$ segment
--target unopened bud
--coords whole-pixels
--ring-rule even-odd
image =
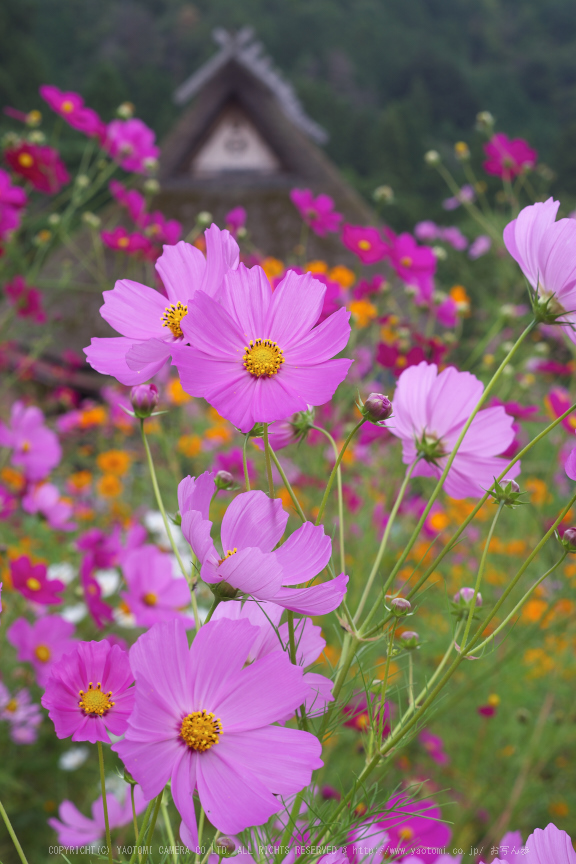
[[[412,607],[410,601],[404,598],[400,597],[396,597],[391,600],[389,604],[390,608],[390,612],[397,617],[402,617],[408,614]]]
[[[463,161],[470,159],[470,151],[467,143],[463,141],[460,141],[455,143],[454,149],[456,158]]]
[[[372,423],[379,423],[391,417],[393,410],[392,402],[383,394],[375,393],[371,393],[367,398],[361,409],[363,416]]]
[[[480,130],[491,130],[494,125],[495,120],[491,112],[487,111],[481,111],[476,115],[477,127]]]
[[[462,605],[469,606],[473,600],[475,592],[473,588],[469,587],[462,587],[454,596],[454,602]],[[477,593],[475,605],[478,607],[482,606],[482,597],[480,593]]]
[[[148,178],[144,184],[144,189],[147,194],[153,195],[157,194],[160,190],[160,185],[158,181],[154,178]]]
[[[373,192],[372,196],[375,201],[379,203],[391,203],[394,199],[394,191],[390,186],[386,185],[382,185],[377,187]]]
[[[124,768],[123,774],[123,778],[125,781],[127,783],[134,786],[138,785],[137,781],[133,778],[131,774]]]
[[[95,214],[89,211],[87,211],[82,214],[82,221],[86,224],[92,228],[97,229],[101,226],[101,218]]]
[[[446,260],[447,256],[447,251],[442,247],[437,245],[432,247],[432,251],[437,260]]]
[[[424,161],[429,165],[436,165],[441,162],[441,158],[439,153],[435,150],[430,150],[425,153],[424,157]]]
[[[198,226],[208,226],[212,223],[213,219],[212,214],[208,211],[202,211],[198,213],[196,219]]]
[[[158,388],[153,384],[141,384],[133,386],[130,393],[130,399],[135,415],[141,419],[149,417],[153,412],[157,406],[159,401],[159,397]]]
[[[134,114],[135,107],[133,103],[127,101],[120,104],[116,110],[116,114],[123,119],[131,119]]]
[[[60,224],[61,218],[60,214],[56,213],[52,213],[48,218],[48,224],[52,225],[52,226]]]
[[[238,589],[235,588],[226,581],[223,581],[209,586],[215,598],[221,601],[234,600],[238,595]]]
[[[232,857],[237,852],[237,845],[233,838],[225,836],[220,836],[214,845],[214,850],[217,855],[222,858]]]
[[[567,552],[574,553],[576,552],[576,527],[568,527],[564,532],[561,539],[562,544]]]
[[[41,123],[42,119],[42,115],[40,111],[33,109],[26,115],[26,125],[30,127],[36,127]]]
[[[398,642],[401,647],[409,650],[418,647],[419,638],[419,634],[414,631],[404,631],[398,639]]]
[[[79,189],[83,189],[87,188],[90,184],[90,179],[87,175],[83,174],[79,174],[75,179],[75,184]]]
[[[229,472],[224,470],[219,470],[215,476],[215,484],[218,490],[227,490],[232,488],[234,484],[234,479],[233,475]]]
[[[46,142],[46,137],[44,133],[40,130],[33,130],[28,136],[28,141],[33,144],[41,145]]]

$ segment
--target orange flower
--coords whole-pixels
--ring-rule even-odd
[[[113,474],[105,474],[98,480],[97,487],[97,491],[100,496],[104,498],[114,498],[119,496],[123,490],[123,485],[117,476]]]
[[[338,283],[342,288],[346,289],[350,287],[354,284],[356,277],[353,271],[344,265],[337,265],[330,270],[328,274],[329,279]]]
[[[85,409],[81,412],[80,423],[80,428],[87,429],[96,426],[103,425],[106,423],[108,415],[107,409],[103,406],[93,406],[93,407]]]
[[[366,328],[378,315],[378,310],[374,305],[367,300],[357,300],[349,303],[349,308],[352,314],[354,322],[358,328]]]
[[[183,389],[179,378],[173,377],[167,384],[165,392],[169,403],[173,405],[180,406],[191,401],[192,397],[187,393]]]
[[[522,614],[521,616],[524,621],[528,623],[533,623],[540,620],[546,611],[548,605],[546,601],[539,599],[530,599],[525,605],[522,610]]]
[[[114,449],[102,453],[98,455],[97,460],[98,467],[106,474],[112,474],[120,477],[126,473],[131,463],[131,458],[129,454],[124,451]]]
[[[284,263],[278,259],[271,257],[265,257],[260,263],[260,265],[268,279],[271,282],[277,277],[281,275],[284,271]]]
[[[214,441],[218,441],[222,443],[226,443],[232,439],[232,432],[228,425],[218,424],[206,430],[204,435],[207,440]]]
[[[192,458],[198,455],[202,449],[202,439],[197,435],[184,435],[179,438],[177,446],[178,451],[187,457]]]
[[[305,264],[304,269],[307,272],[324,274],[327,273],[328,267],[327,262],[320,260],[315,260],[309,262]]]
[[[68,479],[68,483],[75,491],[81,491],[89,487],[92,482],[92,476],[91,471],[83,470],[71,474]]]
[[[451,288],[449,293],[451,298],[455,301],[458,313],[463,316],[468,316],[470,313],[470,299],[464,287],[460,285],[456,285]]]
[[[1,471],[0,476],[3,482],[9,487],[10,491],[17,492],[22,492],[26,485],[26,481],[23,474],[19,471],[9,466],[5,466]]]
[[[525,488],[530,494],[531,503],[538,505],[542,505],[548,503],[552,497],[549,492],[546,483],[540,479],[535,477],[528,477],[524,484]]]

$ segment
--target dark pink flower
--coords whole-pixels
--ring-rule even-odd
[[[237,480],[243,477],[243,455],[242,448],[236,447],[227,452],[218,452],[216,456],[215,465],[215,471],[227,471]],[[247,469],[249,478],[252,482],[256,477],[256,472],[253,461],[247,458]],[[270,433],[272,430],[272,423]]]
[[[41,702],[48,711],[58,738],[72,737],[72,741],[109,742],[109,733],[118,736],[124,733],[134,704],[135,692],[131,686],[134,680],[127,653],[117,646],[112,646],[106,639],[99,642],[79,642],[70,653],[65,654],[53,664]]]
[[[283,536],[288,518],[280,499],[271,500],[260,490],[240,494],[229,505],[223,518],[221,529],[222,553],[217,551],[210,535],[212,523],[209,519],[209,505],[216,488],[212,474],[206,473],[197,478],[187,477],[178,486],[179,509],[182,516],[182,531],[200,561],[202,579],[212,585],[226,583],[240,593],[250,595],[258,600],[266,600],[304,615],[326,614],[339,606],[346,591],[348,577],[341,573],[336,579],[298,590],[292,586],[313,580],[326,566],[331,554],[331,542],[321,526],[306,522],[279,547],[275,548]]]
[[[128,587],[128,591],[122,592],[121,597],[135,618],[137,626],[149,627],[160,621],[182,618],[191,626],[194,621],[182,611],[191,605],[190,592],[186,578],[174,578],[171,556],[163,553],[154,546],[144,545],[127,553],[123,558],[122,571]]]
[[[458,321],[458,305],[452,296],[448,296],[442,303],[435,307],[435,314],[438,321],[444,326],[450,328],[454,328]]]
[[[53,85],[42,85],[39,90],[41,96],[55,112],[61,116],[70,126],[89,136],[94,136],[102,140],[106,132],[106,126],[94,110],[85,106],[83,98],[78,93],[61,91]]]
[[[11,232],[19,227],[21,216],[21,212],[26,204],[27,198],[26,192],[21,187],[13,185],[11,176],[0,168],[0,241],[8,239]]]
[[[309,733],[272,724],[295,711],[308,695],[301,668],[290,663],[284,652],[275,652],[245,665],[259,630],[245,620],[233,621],[224,619],[209,622],[199,629],[189,649],[184,623],[177,620],[157,624],[141,637],[130,651],[130,662],[136,678],[136,703],[123,741],[112,745],[149,800],[160,793],[170,778],[173,800],[182,818],[180,837],[189,848],[195,848],[198,841],[193,795],[196,789],[203,809],[214,828],[233,835],[250,826],[262,824],[283,808],[282,797],[294,795],[310,782],[312,770],[321,767],[321,743]]]
[[[128,190],[121,182],[114,180],[110,180],[109,189],[112,196],[121,206],[125,207],[135,224],[141,228],[145,227],[147,214],[147,209],[146,200],[142,194],[135,189]]]
[[[135,118],[125,120],[117,119],[110,122],[107,127],[103,147],[116,162],[127,171],[143,174],[148,174],[159,158],[160,150],[155,144],[155,134],[142,120]]]
[[[434,276],[436,269],[436,258],[431,248],[419,246],[412,236],[407,233],[397,235],[389,229],[385,229],[385,234],[389,244],[388,249],[389,260],[399,278],[408,285],[417,289],[416,302],[421,303],[427,303],[431,300],[434,288]]]
[[[183,229],[181,223],[174,219],[168,220],[160,211],[155,211],[147,216],[145,227],[145,235],[157,246],[155,257],[162,253],[161,247],[163,244],[168,245],[175,245],[180,239]]]
[[[345,377],[352,361],[332,358],[346,346],[350,334],[349,313],[343,308],[315,327],[322,310],[326,288],[309,274],[301,276],[289,271],[273,293],[263,270],[258,266],[248,269],[243,264],[225,276],[219,302],[201,291],[194,296],[191,312],[182,322],[183,335],[192,347],[179,346],[173,350],[173,363],[177,366],[183,388],[192,395],[204,397],[219,413],[243,432],[249,432],[255,423],[282,420],[310,405],[321,405],[328,401]]]
[[[182,324],[189,316],[191,298],[200,290],[213,297],[219,292],[223,278],[228,269],[238,267],[239,247],[228,232],[213,225],[206,232],[207,258],[196,247],[182,241],[173,246],[166,246],[162,255],[156,263],[156,270],[164,285],[167,297],[153,289],[128,279],[117,281],[113,290],[104,292],[104,304],[99,311],[102,316],[121,336],[112,338],[93,338],[90,345],[84,350],[91,366],[103,374],[113,375],[118,381],[129,386],[146,382],[164,366],[175,345],[184,339]]]
[[[245,208],[240,206],[234,208],[225,215],[225,223],[226,227],[230,232],[233,237],[237,236],[239,229],[244,228],[246,223],[247,214]]]
[[[49,146],[32,144],[21,140],[19,144],[6,150],[4,154],[6,161],[15,172],[30,182],[36,190],[48,194],[54,194],[60,191],[62,185],[68,183],[70,178],[65,166],[61,160],[58,151]]]
[[[379,274],[375,274],[370,281],[363,279],[353,288],[352,293],[353,297],[358,300],[363,299],[368,296],[375,295],[380,293],[385,283],[384,277]]]
[[[365,732],[371,729],[373,722],[379,730],[382,722],[382,736],[385,737],[390,733],[390,704],[385,701],[383,717],[381,721],[380,703],[372,696],[370,706],[367,700],[365,693],[361,693],[356,693],[347,704],[343,706],[342,712],[345,717],[344,726],[355,729],[360,732]]]
[[[367,264],[374,264],[389,256],[389,248],[383,241],[378,230],[372,227],[356,226],[346,223],[343,227],[342,242],[344,246],[356,254],[362,263]]]
[[[445,765],[450,762],[450,758],[445,752],[443,739],[431,733],[427,729],[423,729],[418,736],[420,742],[433,761],[440,765]]]
[[[41,563],[33,565],[28,556],[22,556],[10,561],[10,570],[13,587],[28,599],[36,603],[48,605],[61,603],[63,598],[59,596],[65,589],[65,584],[58,579],[47,579],[47,567]]]
[[[290,193],[291,200],[298,210],[302,218],[318,236],[324,236],[329,232],[337,232],[343,217],[339,212],[335,211],[333,198],[325,194],[320,194],[315,198],[310,189],[293,189]]]
[[[139,232],[135,232],[129,233],[123,226],[119,226],[112,231],[102,231],[100,235],[103,243],[111,249],[133,255],[140,254],[147,256],[151,250],[151,244],[149,238]]]
[[[491,704],[487,704],[477,708],[477,713],[481,716],[488,718],[495,716],[497,712],[497,710],[495,706]]]
[[[9,304],[15,308],[17,317],[28,319],[37,323],[46,323],[46,315],[42,305],[42,295],[40,291],[27,285],[23,277],[19,275],[14,277],[10,282],[6,284],[4,290]]]
[[[30,662],[34,668],[39,686],[44,686],[54,663],[58,661],[66,651],[71,650],[76,642],[73,638],[74,628],[73,624],[56,615],[45,615],[31,624],[26,619],[22,617],[13,622],[6,634],[7,641],[16,648],[19,662]]]
[[[531,170],[535,167],[538,154],[524,139],[510,139],[503,133],[496,133],[484,146],[484,152],[488,158],[483,164],[483,168],[488,174],[511,179],[526,171]]]
[[[0,422],[0,445],[12,448],[12,463],[22,468],[27,479],[31,481],[41,480],[48,475],[51,470],[59,464],[62,454],[61,448],[56,434],[44,425],[44,416],[40,409],[34,406],[27,407],[21,402],[14,402],[11,411],[11,428]]]

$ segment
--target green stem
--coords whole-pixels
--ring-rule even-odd
[[[161,807],[164,824],[167,833],[169,844],[173,847],[175,847],[175,839],[169,816],[167,804],[162,797]],[[177,864],[178,859],[178,855],[174,848],[173,849],[172,856],[173,860],[173,864]]]
[[[130,783],[130,789],[131,801],[133,820],[133,824],[135,836],[135,843],[138,848],[139,845],[139,836],[137,818],[135,803],[135,785]],[[138,858],[141,863],[141,855],[142,854],[138,853]]]
[[[294,621],[294,615],[293,611],[288,610],[287,614],[287,618],[289,635],[289,646],[290,660],[293,665],[297,665],[296,654],[295,634]]]
[[[204,622],[204,624],[208,623],[211,619],[215,610],[222,601],[218,598],[215,597],[213,601],[212,605],[208,613]]]
[[[243,448],[243,467],[245,480],[246,492],[250,491],[250,482],[247,463],[247,446],[250,435],[246,434],[244,439]]]
[[[183,562],[172,534],[158,483],[153,460],[145,430],[144,422],[141,418],[141,434],[146,456],[153,488],[157,504],[162,516],[164,527],[172,549],[184,577],[189,582],[189,575]],[[196,629],[198,630],[200,626],[200,622],[195,595],[192,600]],[[190,595],[194,594],[193,588]]]
[[[476,361],[483,353],[488,344],[492,341],[501,330],[504,325],[506,320],[505,316],[500,315],[496,320],[483,338],[477,342],[474,348],[462,367],[464,369],[470,369]]]
[[[147,824],[150,813],[153,805],[153,801],[150,801],[147,806],[142,822],[142,824],[140,832],[136,831],[137,838],[139,838],[143,833]],[[135,846],[129,861],[129,864],[133,864],[138,853],[140,860],[141,858],[141,853],[138,852],[139,844],[139,839],[138,839]]]
[[[414,544],[418,538],[428,515],[441,490],[460,447],[474,419],[485,403],[508,364],[537,323],[534,319],[523,332],[506,356],[485,389],[481,397],[468,418],[451,452],[447,458],[444,469],[420,518],[409,540],[382,589],[383,595],[392,583],[396,575],[406,560]],[[365,636],[365,628],[376,612],[376,604],[370,612],[364,622],[361,632]],[[501,476],[505,476],[510,466],[506,470]],[[518,457],[509,464],[514,464]]]
[[[300,504],[294,492],[292,487],[287,478],[281,464],[271,446],[269,444],[269,450],[270,456],[276,467],[287,490],[288,491],[295,508],[302,521],[306,523],[306,517]]]
[[[152,839],[155,828],[161,805],[162,801],[163,793],[163,789],[158,796],[157,796],[149,827],[148,828],[144,845],[149,846],[151,843]]]
[[[478,570],[474,589],[474,593],[469,605],[469,609],[464,634],[462,641],[462,653],[466,654],[465,648],[476,609],[476,602],[478,595],[484,572],[490,545],[495,529],[497,523],[504,506],[503,502],[499,502],[496,514],[494,516],[485,542]]]
[[[318,737],[322,741],[326,733],[328,725],[338,698],[355,655],[355,649],[359,640],[353,635],[346,633],[343,644],[332,693],[335,700],[329,704],[328,708],[323,717]]]
[[[502,239],[495,227],[487,220],[479,209],[471,202],[466,200],[461,200],[462,204],[468,212],[495,241],[500,247],[502,244]],[[459,198],[460,192],[460,188],[448,170],[441,163],[436,166],[438,171],[445,181],[455,196]]]
[[[202,840],[203,834],[205,813],[201,805],[200,807],[200,813],[198,823],[198,850],[200,850],[202,846]],[[195,864],[199,864],[200,858],[200,851],[195,853]]]
[[[351,431],[338,454],[327,484],[316,521],[316,525],[320,524],[334,480],[337,474],[343,455],[355,434],[366,421],[364,417]],[[312,426],[312,428],[322,433],[333,441],[332,436],[325,430],[320,427]]]
[[[271,499],[275,499],[275,494],[272,473],[272,469],[270,453],[270,448],[268,430],[268,424],[264,424],[264,435],[265,455],[266,467],[269,491],[269,496]]]
[[[356,624],[362,612],[369,595],[372,585],[377,574],[385,552],[392,527],[406,491],[414,469],[420,459],[417,458],[408,468],[394,504],[385,528],[378,552],[364,589],[358,608],[354,617],[354,621]]]
[[[345,534],[344,515],[343,492],[341,468],[338,462],[339,454],[337,445],[330,433],[326,430],[320,427],[311,427],[325,435],[331,444],[337,464],[336,475],[337,482],[338,504],[339,538],[341,572],[345,572]],[[320,514],[315,524],[319,525]],[[346,445],[345,443],[342,454]]]
[[[113,864],[112,848],[108,812],[106,792],[105,784],[104,765],[103,750],[101,741],[97,741],[97,745],[99,764],[100,777],[102,793],[103,807],[105,826],[106,840],[108,852],[108,856],[110,864]]]
[[[22,864],[28,864],[27,860],[20,843],[15,833],[5,809],[0,800],[0,814],[15,847]]]
[[[394,621],[390,628],[388,641],[386,661],[384,677],[381,688],[380,709],[380,715],[378,725],[378,730],[379,734],[377,746],[379,750],[381,745],[384,729],[385,701],[389,676],[390,666],[392,656],[394,640]]]

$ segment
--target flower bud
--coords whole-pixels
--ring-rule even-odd
[[[26,125],[33,128],[41,124],[42,119],[42,115],[40,111],[33,109],[26,115]]]
[[[144,189],[147,194],[153,195],[157,194],[160,190],[160,184],[156,179],[152,178],[148,178],[144,184]]]
[[[139,784],[137,782],[127,770],[125,767],[123,773],[123,778],[125,782],[133,786],[135,786]]]
[[[237,845],[233,838],[225,836],[220,836],[214,845],[214,851],[220,858],[227,858],[233,856],[237,850]]]
[[[408,614],[412,608],[411,604],[407,599],[400,597],[396,597],[391,600],[389,604],[390,612],[397,617],[402,617]]]
[[[379,423],[387,419],[392,415],[393,409],[392,402],[385,395],[377,393],[371,393],[367,398],[361,409],[363,416],[372,423]]]
[[[120,104],[116,110],[116,115],[123,119],[130,119],[133,117],[135,108],[133,103],[127,101]]]
[[[447,251],[442,247],[437,245],[432,247],[432,251],[437,260],[446,260],[447,256]]]
[[[48,218],[48,223],[52,226],[60,224],[61,218],[60,214],[56,213],[52,213]]]
[[[75,184],[78,189],[83,189],[87,188],[90,184],[90,179],[88,175],[84,174],[78,174],[75,179]]]
[[[135,415],[141,419],[149,417],[158,405],[159,395],[156,385],[152,384],[141,384],[133,386],[130,393],[130,399]]]
[[[197,214],[196,220],[199,226],[208,226],[213,222],[213,217],[211,213],[207,211],[202,211]]]
[[[225,581],[220,582],[209,586],[215,598],[221,601],[234,600],[238,595],[238,590]]]
[[[46,141],[46,137],[44,133],[40,130],[35,130],[28,135],[28,139],[30,143],[40,145],[44,144]]]
[[[454,146],[454,150],[456,158],[462,161],[470,159],[470,151],[467,143],[463,141],[458,141]]]
[[[398,642],[401,647],[408,650],[414,649],[418,647],[419,638],[419,634],[414,631],[404,631],[398,639]]]
[[[379,203],[391,203],[394,199],[394,191],[390,186],[386,185],[382,185],[377,187],[373,192],[372,196],[375,201]]]
[[[470,587],[462,587],[454,596],[454,602],[460,605],[469,606],[473,599],[475,591]],[[482,597],[479,592],[476,596],[476,607],[482,607]]]
[[[574,553],[576,552],[576,527],[568,527],[564,532],[561,539],[561,542],[567,552]]]
[[[476,126],[478,130],[486,131],[490,131],[494,125],[495,121],[494,116],[488,111],[480,111],[476,116]]]
[[[92,228],[97,229],[101,226],[101,218],[95,214],[86,210],[82,215],[82,221],[86,224]]]
[[[440,154],[435,150],[430,150],[425,153],[424,158],[426,164],[433,166],[439,164],[441,160]]]
[[[225,470],[219,470],[215,476],[215,484],[218,490],[227,490],[232,488],[234,484],[234,479],[233,475],[229,472]]]

